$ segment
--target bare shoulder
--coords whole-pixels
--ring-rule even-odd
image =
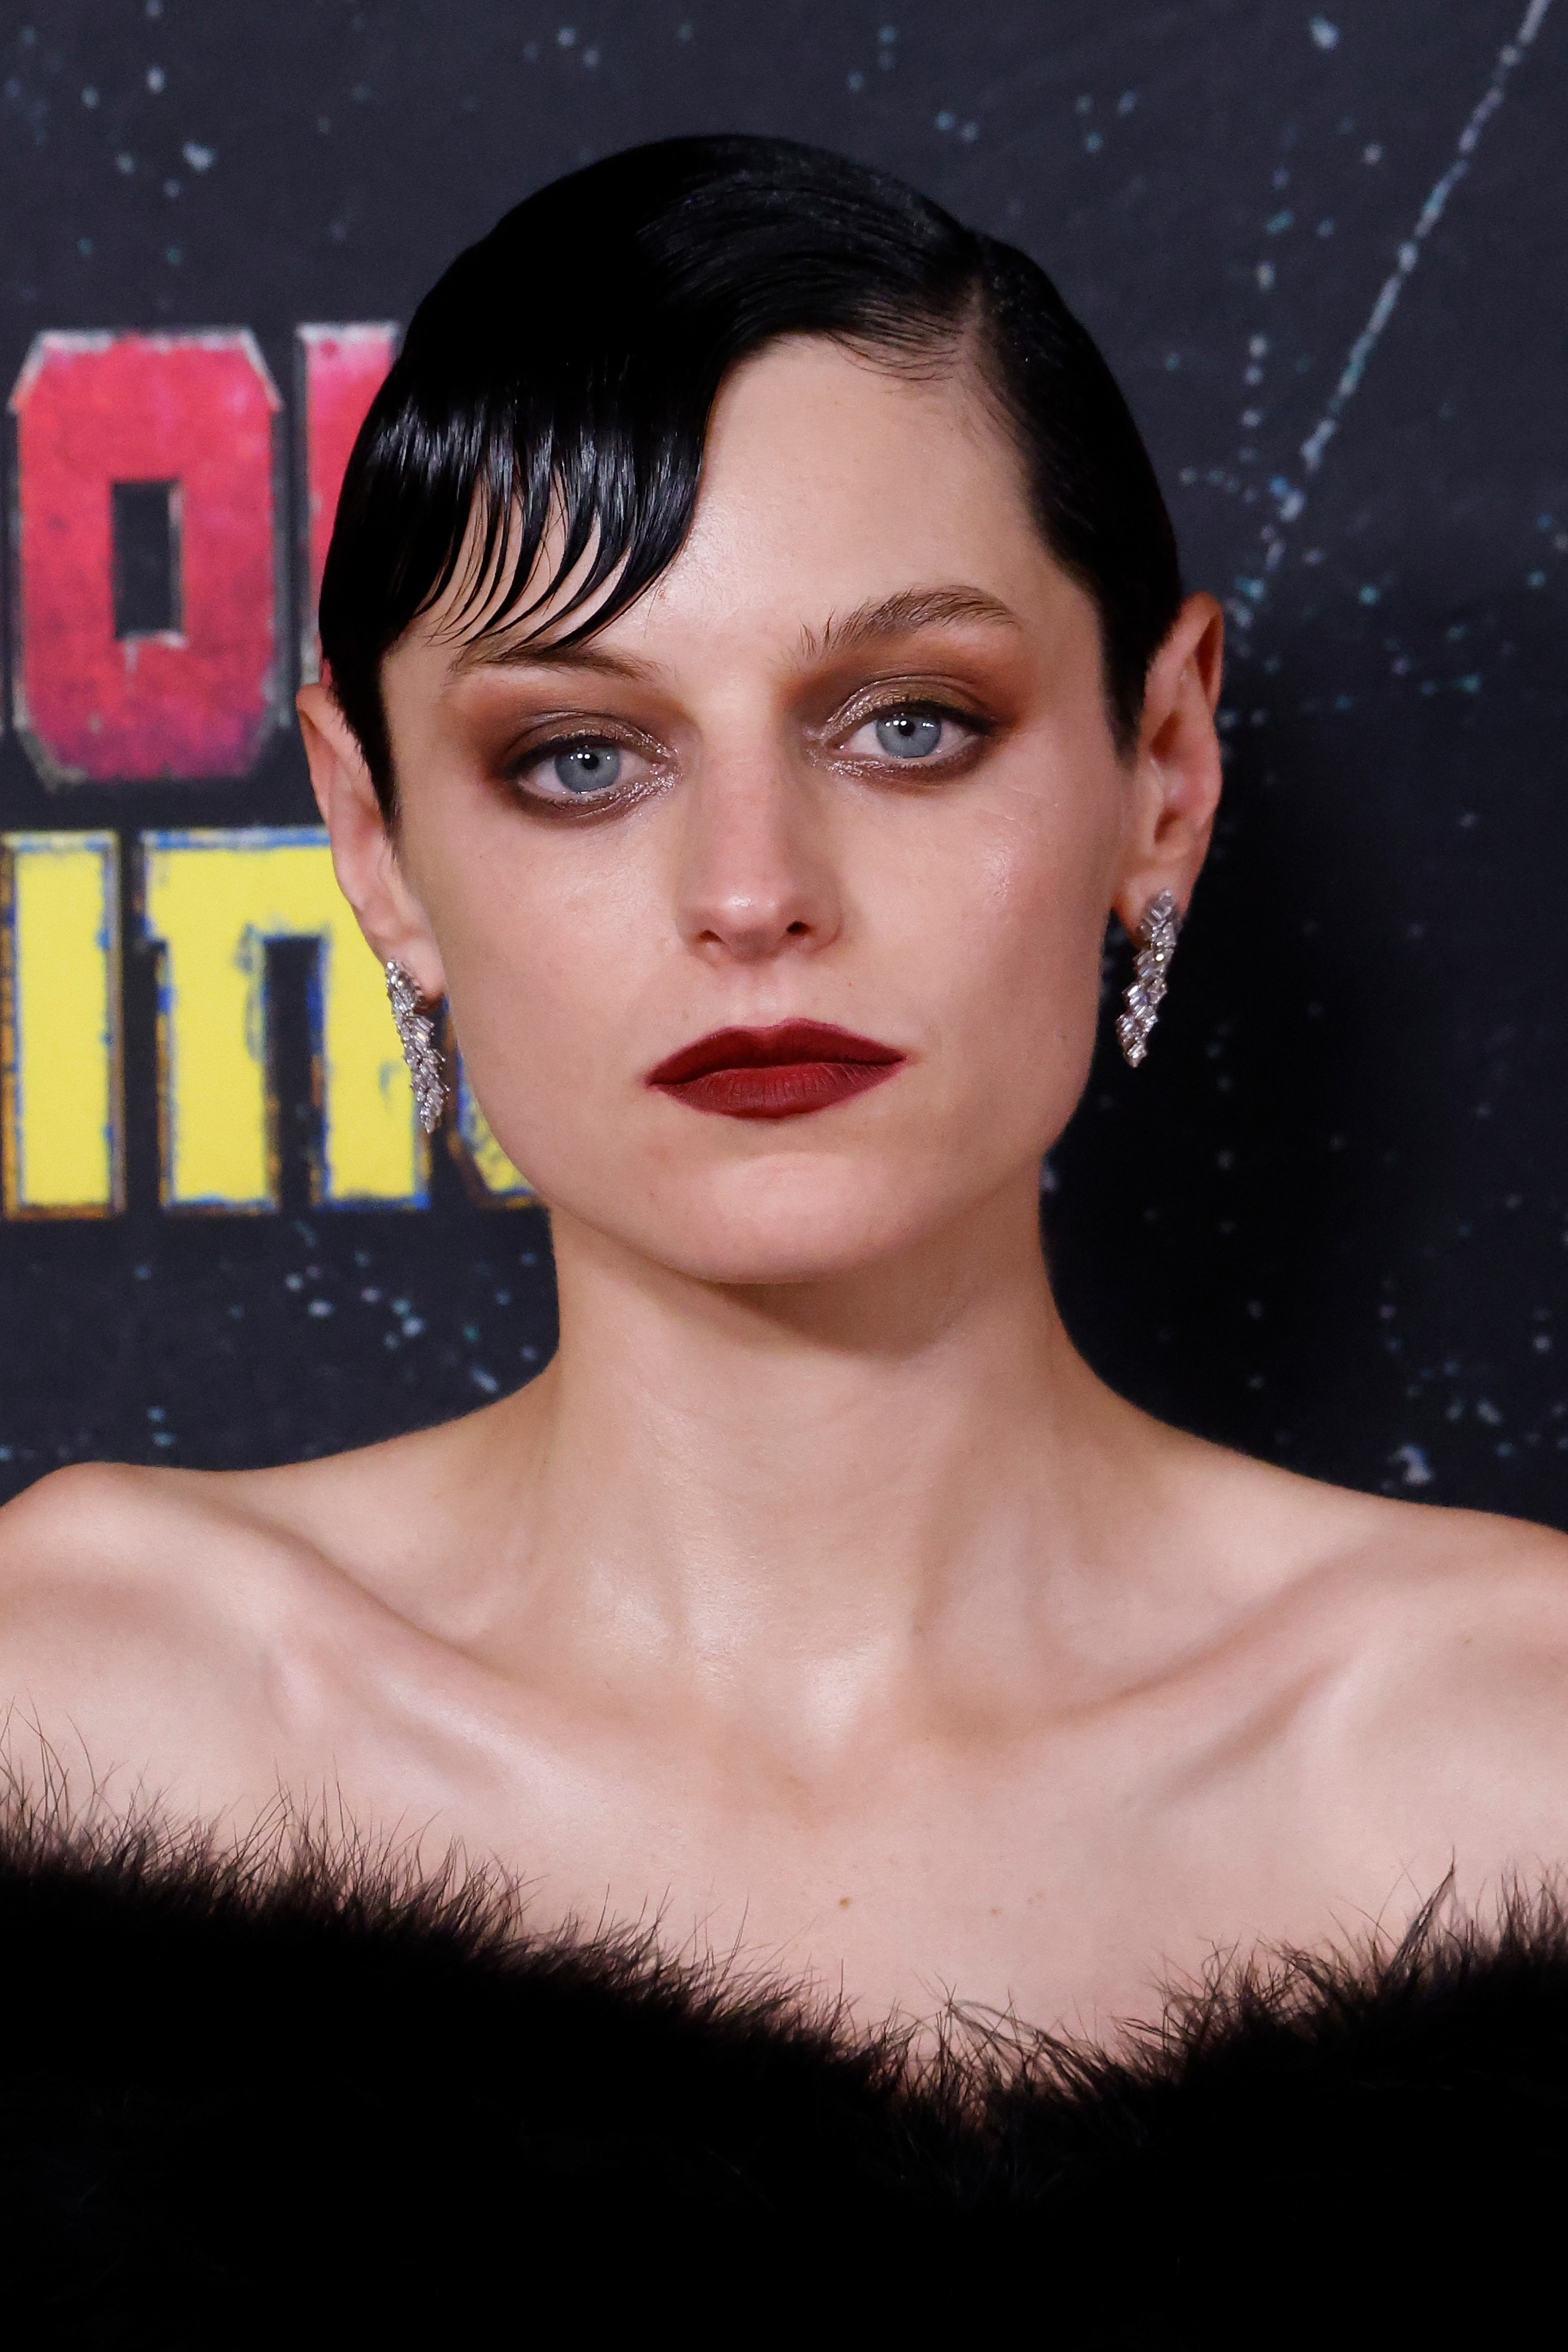
[[[0,1717],[11,1775],[29,1784],[39,1759],[95,1793],[156,1790],[161,1802],[205,1815],[252,1793],[262,1806],[277,1795],[277,1759],[307,1745],[313,1725],[331,1712],[332,1658],[363,1654],[363,1643],[343,1638],[372,1606],[310,1534],[312,1514],[286,1474],[228,1474],[84,1464],[50,1474],[0,1511]]]
[[[176,1576],[195,1558],[210,1559],[214,1543],[244,1546],[247,1534],[262,1535],[266,1519],[246,1502],[245,1481],[216,1474],[110,1464],[79,1464],[46,1475],[0,1510],[0,1612],[50,1587],[71,1588],[79,1594],[102,1582],[122,1595]]]
[[[1429,1682],[1445,1661],[1450,1675],[1483,1696],[1502,1678],[1511,1703],[1534,1688],[1552,1695],[1568,1733],[1568,1537],[1551,1528],[1476,1511],[1389,1504],[1389,1518],[1370,1534],[1365,1563],[1370,1602],[1364,1630],[1373,1654],[1396,1669],[1402,1652]]]
[[[1502,1586],[1549,1609],[1568,1602],[1568,1537],[1551,1528],[1482,1511],[1413,1502],[1340,1486],[1183,1436],[1173,1448],[1204,1543],[1231,1555],[1255,1597],[1294,1608],[1339,1610],[1357,1600],[1358,1614],[1429,1617],[1436,1622],[1473,1608],[1480,1596]]]
[[[1568,1636],[1568,1536],[1548,1527],[1478,1510],[1420,1504],[1318,1486],[1302,1517],[1307,1537],[1302,1583],[1309,1605],[1343,1606],[1354,1600],[1354,1620],[1363,1637],[1509,1643],[1528,1627],[1533,1646],[1559,1627]],[[1311,1482],[1291,1480],[1298,1490]]]
[[[205,1669],[230,1653],[247,1661],[335,1646],[345,1654],[374,1623],[389,1633],[429,1570],[433,1524],[449,1515],[453,1491],[463,1491],[464,1449],[473,1442],[461,1421],[335,1456],[256,1471],[214,1472],[113,1465],[77,1465],[48,1475],[0,1510],[0,1706],[32,1675],[58,1685],[82,1682],[93,1664],[100,1678],[142,1673],[157,1681],[194,1658]]]
[[[438,1464],[464,1436],[465,1423],[457,1422],[344,1454],[260,1470],[215,1472],[110,1464],[78,1464],[47,1475],[0,1510],[0,1609],[8,1591],[47,1582],[89,1583],[106,1577],[121,1591],[196,1572],[207,1580],[269,1562],[278,1570],[353,1571],[358,1555],[395,1549],[420,1497],[439,1482]]]
[[[1453,1867],[1469,1895],[1517,1870],[1527,1875],[1568,1865],[1568,1538],[1552,1528],[1479,1512],[1353,1496],[1328,1507],[1334,1536],[1292,1598],[1303,1614],[1304,1654],[1316,1658],[1315,1699],[1302,1714],[1322,1803],[1346,1842],[1387,1840],[1402,1864],[1430,1886]]]
[[[1568,1668],[1568,1537],[1551,1528],[1489,1513],[1366,1495],[1233,1455],[1216,1461],[1206,1523],[1223,1526],[1228,1544],[1247,1559],[1265,1563],[1257,1586],[1264,1620],[1308,1652],[1334,1656],[1368,1675],[1429,1673],[1441,1656],[1479,1675],[1484,1663],[1537,1675]]]

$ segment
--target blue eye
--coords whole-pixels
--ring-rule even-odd
[[[554,777],[562,787],[572,793],[590,793],[608,789],[619,780],[623,756],[618,749],[607,745],[580,744],[557,753],[552,763]]]
[[[910,760],[927,758],[939,748],[943,721],[938,717],[912,709],[888,713],[875,721],[875,733],[880,748],[893,757]]]

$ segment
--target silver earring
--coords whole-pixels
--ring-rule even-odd
[[[1133,981],[1125,992],[1125,1010],[1117,1021],[1117,1034],[1126,1062],[1134,1068],[1142,1063],[1148,1050],[1148,1041],[1168,986],[1167,974],[1181,929],[1181,920],[1173,894],[1163,890],[1148,905],[1137,928]]]
[[[423,1007],[411,975],[398,961],[389,959],[384,968],[387,995],[412,1085],[416,1114],[426,1136],[433,1132],[441,1120],[446,1096],[441,1057],[434,1041],[434,1019]]]

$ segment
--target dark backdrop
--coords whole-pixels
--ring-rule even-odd
[[[1090,1357],[1131,1395],[1227,1442],[1347,1482],[1568,1521],[1562,629],[1568,603],[1568,311],[1562,263],[1568,137],[1568,0],[12,0],[0,32],[5,203],[0,311],[6,382],[43,327],[250,325],[283,386],[297,320],[402,319],[453,252],[540,182],[621,144],[678,131],[740,126],[804,136],[884,163],[1041,259],[1104,345],[1131,397],[1172,500],[1189,575],[1231,603],[1227,805],[1149,1064],[1134,1076],[1107,1049],[1047,1179],[1048,1238],[1067,1312]],[[443,1157],[426,1213],[307,1211],[308,1045],[286,981],[278,1051],[290,1138],[281,1215],[179,1221],[157,1208],[152,969],[134,949],[126,965],[130,1208],[119,1219],[0,1227],[0,1473],[11,1486],[83,1454],[226,1466],[331,1449],[459,1411],[544,1360],[553,1337],[548,1233],[541,1212],[475,1209]],[[311,816],[300,753],[284,740],[245,783],[41,789],[13,735],[0,745],[0,814],[8,826],[300,822]]]

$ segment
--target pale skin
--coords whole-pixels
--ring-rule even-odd
[[[1152,665],[1137,745],[1120,754],[1106,719],[1094,608],[1039,541],[1011,446],[963,367],[916,384],[810,341],[751,361],[721,393],[693,534],[654,592],[573,656],[427,615],[389,656],[384,678],[402,807],[391,838],[357,746],[324,687],[300,696],[305,742],[342,883],[373,946],[451,1004],[471,1076],[499,1136],[550,1202],[561,1296],[561,1353],[527,1389],[453,1423],[341,1458],[243,1475],[78,1467],[43,1481],[0,1515],[0,1667],[22,1776],[35,1726],[76,1785],[241,1832],[283,1791],[437,1857],[454,1842],[528,1878],[534,1927],[658,1920],[665,1943],[843,1989],[862,2022],[960,2001],[1102,2036],[1219,1950],[1398,1928],[1450,1869],[1470,1903],[1568,1859],[1568,1541],[1548,1530],[1333,1490],[1204,1444],[1146,1419],[1089,1374],[1058,1320],[1037,1243],[1037,1167],[1085,1081],[1107,915],[1131,924],[1162,887],[1191,900],[1218,796],[1219,610],[1194,595]],[[812,1116],[760,1124],[700,1112],[647,1087],[652,1066],[716,1027],[831,1021],[902,1049],[896,1078]],[[620,751],[620,782],[584,813],[540,749],[568,735]],[[927,761],[888,756],[877,717],[909,707],[949,711]]]

